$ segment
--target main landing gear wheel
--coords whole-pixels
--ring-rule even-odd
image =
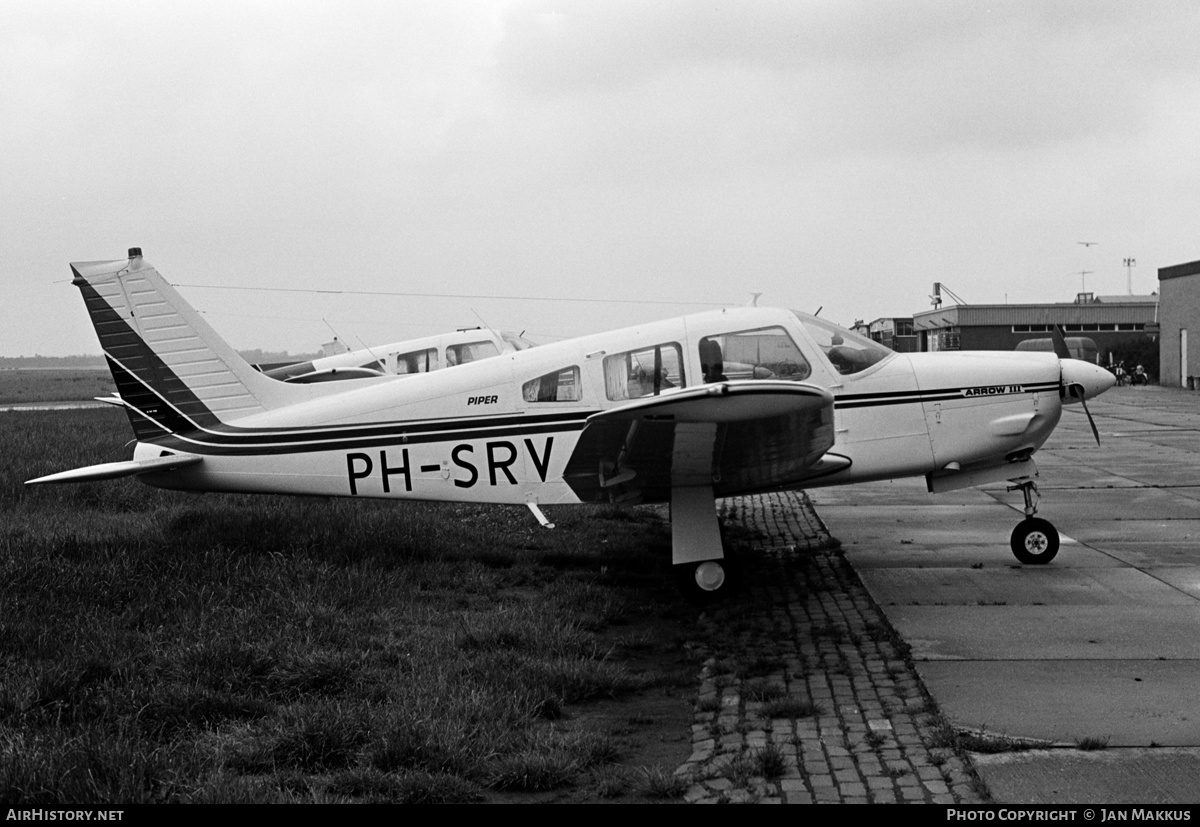
[[[685,598],[690,602],[697,605],[707,605],[727,596],[733,589],[735,579],[733,567],[729,558],[719,560],[712,560],[674,565],[677,586]]]
[[[1044,564],[1050,562],[1057,554],[1060,544],[1058,532],[1050,522],[1036,517],[1029,517],[1017,525],[1011,536],[1011,548],[1018,561],[1024,564]]]

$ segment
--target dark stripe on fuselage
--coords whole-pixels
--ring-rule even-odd
[[[305,453],[439,442],[459,442],[500,437],[582,430],[593,410],[576,410],[532,415],[526,414],[447,418],[355,424],[349,423],[293,428],[246,429],[219,423],[212,429],[201,429],[192,424],[156,393],[147,392],[146,396],[160,404],[146,412],[126,401],[126,407],[140,440],[167,448],[201,454],[230,455]]]
[[[974,396],[964,396],[965,392],[979,386],[964,386],[955,388],[945,388],[926,390],[885,392],[858,394],[844,394],[835,398],[835,408],[844,409],[942,401],[948,401],[981,398]],[[1034,383],[1006,383],[1021,386],[1021,390],[997,395],[1010,396],[1060,390],[1060,382],[1050,381]]]
[[[406,423],[397,423],[391,432],[368,437],[334,439],[306,444],[269,444],[248,442],[231,444],[215,444],[194,441],[202,435],[168,435],[150,440],[154,445],[194,454],[227,456],[248,455],[259,456],[354,450],[376,447],[405,447],[422,444],[441,443],[459,444],[474,440],[513,438],[542,434],[555,434],[582,430],[586,423],[584,418],[551,423],[516,425],[495,428],[477,427],[473,430],[434,433],[414,435],[406,431]]]

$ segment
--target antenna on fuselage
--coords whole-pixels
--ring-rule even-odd
[[[761,292],[751,292],[750,295],[751,296],[750,300],[746,306],[751,307],[758,307],[758,299],[764,294]]]
[[[494,329],[489,325],[483,317],[473,308],[471,308],[471,311],[481,323],[484,329],[488,330],[490,332],[495,333]]]
[[[322,317],[322,320],[335,336],[335,339],[344,343],[347,340],[339,334],[327,320],[326,318]],[[358,336],[355,337],[367,352],[377,361],[381,361],[374,353],[370,346],[366,345],[362,338]]]

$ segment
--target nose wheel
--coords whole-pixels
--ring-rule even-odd
[[[1016,526],[1011,536],[1010,547],[1017,560],[1023,564],[1034,565],[1049,563],[1057,555],[1060,545],[1060,539],[1057,531],[1049,521],[1035,517],[1037,486],[1033,479],[1023,479],[1014,486],[1009,487],[1009,491],[1021,489],[1025,500],[1025,519]]]
[[[1060,542],[1058,532],[1049,521],[1031,516],[1018,524],[1011,535],[1011,549],[1018,561],[1024,564],[1044,564],[1050,562],[1058,553]]]

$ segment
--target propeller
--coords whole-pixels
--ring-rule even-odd
[[[1054,325],[1052,338],[1054,347],[1054,352],[1059,359],[1068,359],[1073,358],[1066,343],[1064,332],[1061,325]]]
[[[1077,382],[1068,385],[1064,384],[1064,390],[1073,397],[1078,398],[1089,421],[1097,446],[1101,445],[1097,427],[1087,405],[1085,385]],[[1073,358],[1066,343],[1064,332],[1060,325],[1054,325],[1053,330],[1053,337],[1054,351],[1060,360]]]
[[[1097,446],[1101,444],[1097,427],[1087,405],[1085,388],[1080,384],[1072,384],[1069,389],[1070,393],[1078,398],[1086,415],[1092,430]]]

